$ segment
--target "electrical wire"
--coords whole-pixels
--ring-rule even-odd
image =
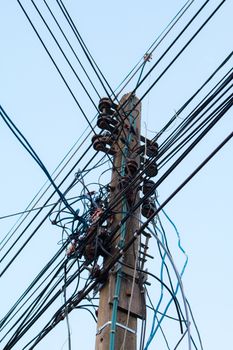
[[[156,216],[161,209],[190,181],[213,157],[217,154],[226,143],[230,141],[233,136],[233,132],[228,135],[220,145],[200,164],[186,179],[161,205],[157,210],[154,216]],[[110,270],[114,263],[119,260],[120,256],[129,248],[139,234],[144,231],[150,221],[147,220],[140,228],[135,236],[123,247],[122,246],[121,252],[117,253],[113,258],[112,262],[103,270],[103,274],[106,274],[107,271]],[[98,282],[98,280],[94,280],[92,284],[87,287],[86,291],[82,291],[82,293],[77,296],[72,302],[72,306],[68,306],[68,313],[91,291]],[[34,340],[36,339],[33,346],[34,346],[43,339],[44,335],[45,337],[61,319],[57,317],[56,323],[53,319],[53,324],[48,323],[38,337],[33,339]],[[189,330],[189,318],[186,318],[186,325]],[[173,260],[169,259],[173,267]],[[177,271],[177,277],[179,280],[179,275]],[[169,251],[167,253],[169,258],[170,256]],[[61,311],[58,311],[57,315],[59,315]],[[189,349],[191,344],[189,339]],[[180,284],[182,287],[182,283],[180,279]],[[184,300],[184,306],[186,303]],[[33,347],[29,348],[33,350]],[[163,246],[161,242],[159,243]],[[185,308],[185,309],[187,313],[187,309]]]
[[[226,105],[226,107],[227,107],[227,106]]]
[[[173,18],[159,35],[150,46],[146,51],[146,54],[148,54],[150,58],[151,56],[157,48],[162,42],[172,29],[178,22],[189,8],[195,0],[189,1],[191,0],[188,0]],[[119,89],[122,84],[126,81],[126,82],[119,92],[117,93],[117,97],[122,92],[132,79],[138,72],[140,69],[143,70],[145,65],[144,58],[145,54],[139,61],[132,69],[127,75],[117,88],[114,90],[116,91]],[[140,79],[138,79],[138,82],[140,82]],[[136,87],[138,84],[137,82]],[[140,62],[143,61],[142,63]]]

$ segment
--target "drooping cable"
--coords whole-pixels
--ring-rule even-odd
[[[201,163],[186,179],[161,205],[156,211],[154,216],[156,216],[161,209],[193,178],[215,155],[219,152],[226,143],[230,141],[233,136],[233,132],[228,135],[220,145]],[[61,319],[57,319],[55,323],[54,319],[52,324],[48,323],[44,329],[40,334],[35,341],[34,346],[29,348],[31,349],[43,339],[55,326],[55,325],[59,323]],[[71,307],[69,307],[68,312],[73,310],[74,305],[78,304],[81,299],[87,295],[94,286],[94,285],[98,283],[98,279],[91,284],[84,293],[84,290],[81,297],[81,294],[73,302]],[[143,232],[148,225],[150,221],[149,218],[141,227],[136,234],[138,235]],[[122,253],[117,253],[110,265],[109,263],[108,270],[114,265],[114,262],[118,260]],[[123,251],[127,250],[129,246],[133,243],[136,238],[134,236],[122,249]],[[188,325],[189,320],[187,318],[186,324]],[[106,274],[106,269],[102,272]],[[177,276],[179,279],[179,275],[177,272]],[[180,281],[181,285],[183,283]],[[169,254],[168,252],[168,256],[170,256]]]

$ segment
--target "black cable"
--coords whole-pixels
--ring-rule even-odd
[[[76,309],[82,309],[88,311],[91,315],[95,322],[96,324],[97,322],[97,320],[95,316],[91,310],[86,307],[81,305],[81,306],[76,307]]]
[[[62,13],[70,26],[84,53],[86,57],[94,71],[96,75],[107,95],[110,100],[111,101],[116,100],[118,102],[119,102],[114,92],[103,74],[96,63],[81,36],[79,32],[64,4],[61,0],[60,1],[56,0],[57,3]],[[121,120],[123,123],[123,119],[117,108],[116,112],[118,116]],[[110,91],[110,93],[109,93],[104,84],[101,78],[102,77],[103,79]],[[124,108],[119,109],[125,114],[125,119],[127,116],[124,111]],[[97,70],[99,71],[100,75],[98,74]],[[113,100],[111,96],[114,96]],[[130,100],[131,96],[129,99]]]
[[[42,209],[42,210],[48,207],[50,207],[58,204],[56,203],[50,203],[52,204],[47,204],[43,206],[38,207],[26,210],[14,213],[6,215],[0,217],[0,220],[8,218],[15,216],[21,215],[26,213],[30,213],[34,211],[36,211]],[[74,199],[78,197],[76,196],[77,197],[73,197],[66,199],[69,200]]]
[[[32,289],[38,282],[48,270],[54,263],[58,258],[60,256],[64,249],[62,246],[58,251],[53,257],[45,266],[40,272],[34,279],[30,284],[27,289],[23,292],[19,299],[14,304],[5,316],[1,319],[0,324],[0,328],[1,330],[4,324],[10,316],[22,301],[29,293]],[[49,277],[48,275],[46,278]]]
[[[219,145],[217,149],[213,152],[212,153],[196,170],[190,175],[182,185],[178,187],[178,189],[174,192],[173,193],[169,198],[169,199],[164,202],[162,206],[160,206],[160,210],[169,200],[171,200],[176,193],[194,176],[211,158],[222,148],[225,143],[229,141],[229,140],[233,135],[233,133],[232,133],[228,136],[229,137],[225,139],[223,143]],[[148,219],[147,222],[143,225],[142,226],[139,231],[141,231],[145,228],[148,223]],[[128,246],[133,243],[129,242],[128,244]],[[225,110],[224,112],[226,112]]]
[[[129,98],[135,94],[136,90],[146,79],[150,74],[163,58],[176,42],[182,35],[195,19],[204,8],[210,0],[206,0],[205,2],[199,9],[187,24],[183,29],[173,41],[160,57],[151,68],[143,78],[140,83],[138,83],[136,87],[131,93],[129,97]],[[139,104],[142,100],[155,84],[154,82],[153,86],[148,89],[146,94],[143,95],[139,101]],[[157,82],[160,78],[170,66],[173,62],[172,62],[163,72],[156,81]],[[124,107],[123,105],[122,108]]]
[[[222,1],[215,9],[211,14],[204,22],[189,40],[172,60],[169,64],[152,84],[142,96],[139,100],[135,106],[135,109],[139,103],[143,100],[150,91],[166,72],[177,59],[183,52],[199,33],[203,28],[215,14],[220,8],[226,0],[222,0]],[[149,71],[144,77],[138,85],[137,88],[141,85],[150,74],[152,71],[161,60],[167,52],[174,44],[183,33],[197,16],[203,9],[209,1],[210,0],[207,0],[188,23],[177,37],[169,47],[164,53],[157,61],[152,67]],[[130,95],[129,97],[135,93],[135,88]],[[124,106],[123,104],[122,109]]]
[[[43,16],[34,1],[35,0],[31,0],[31,1],[33,5],[40,17],[46,27],[56,44],[66,61],[69,66],[77,79],[85,92],[92,103],[92,104],[98,113],[98,109],[94,101],[90,95],[87,89],[79,77],[74,68],[67,57],[67,56],[56,38],[49,26],[45,20]],[[91,125],[89,122],[89,120],[88,119],[88,124]],[[85,119],[87,120],[86,117]]]
[[[45,216],[42,220],[37,226],[19,249],[12,259],[8,263],[5,267],[0,274],[0,277],[4,274],[27,244],[33,237],[38,230],[53,211],[58,203],[60,202],[58,201],[50,210]],[[27,230],[40,213],[42,210],[41,208],[35,215],[33,219],[29,222],[20,235],[11,246],[7,253],[11,250],[18,241]],[[65,177],[60,183],[58,186],[59,187],[63,184],[68,177],[73,171],[77,165],[78,161],[70,170]],[[46,205],[56,192],[54,191],[49,197],[46,201],[45,204]],[[79,161],[84,157],[85,153],[79,158]],[[0,263],[1,262],[6,255],[1,259],[1,260]]]
[[[6,245],[23,223],[29,215],[29,213],[27,213],[17,226],[18,227],[15,227],[17,223],[18,222],[16,222],[1,242],[2,245],[3,240],[8,240],[4,243],[4,247]],[[64,165],[63,167],[59,172],[54,178],[54,182],[55,181],[65,168],[77,152],[85,141],[87,140],[87,138],[91,133],[90,131],[89,133],[72,155],[69,159]],[[51,185],[51,183],[50,183],[43,192],[37,200],[33,207],[35,207],[46,193],[50,187]],[[34,200],[40,192],[41,190],[38,193],[29,204],[26,209],[28,209],[31,203],[33,203]],[[84,152],[85,154],[88,150],[85,152]],[[1,251],[3,248],[2,246]],[[75,163],[78,164],[78,163],[79,162]],[[10,236],[10,237],[7,236],[11,235]],[[42,189],[44,186],[41,188]]]
[[[1,277],[13,262],[27,244],[52,212],[56,206],[59,202],[57,202],[52,209],[48,212],[44,218],[28,238],[15,255],[3,270],[0,275],[0,277]],[[60,183],[58,186],[59,187],[63,184],[68,177],[73,171],[81,161],[83,159],[87,152],[91,147],[91,144],[86,151],[82,154],[78,160],[72,167],[64,178]],[[7,255],[9,252],[23,235],[27,230],[32,223],[40,213],[42,209],[37,212],[34,217],[24,229],[20,235],[14,242],[8,250]],[[97,153],[95,153],[88,161],[87,163],[83,169],[84,172],[85,170],[93,160],[96,157]],[[45,204],[46,205],[56,192],[55,190],[49,197],[46,201]],[[1,260],[0,263],[1,262],[6,255],[1,259]],[[77,180],[73,180],[73,182]]]
[[[77,60],[83,71],[90,83],[100,100],[101,97],[95,86],[92,81],[82,63],[78,57],[70,42],[64,32],[56,18],[53,12],[49,6],[46,0],[43,0],[48,10],[62,34],[71,50]]]
[[[225,114],[231,107],[233,103],[233,99],[231,99],[222,111],[218,113],[218,114],[214,119],[205,129],[192,143],[183,153],[173,164],[161,177],[153,186],[150,191],[141,198],[136,205],[134,205],[129,214],[129,215],[122,219],[120,223],[116,227],[115,231],[117,231],[120,227],[126,220],[130,214],[130,213],[135,211],[144,201],[144,200],[148,198],[153,194],[156,189],[166,178],[180,163],[191,151],[202,139],[212,128]]]
[[[209,109],[217,103],[220,99],[229,89],[229,87],[217,100],[213,101],[220,93],[231,81],[233,77],[233,73],[229,73],[233,70],[231,69],[214,87],[198,104],[181,123],[176,128],[164,141],[161,145],[159,150],[160,156],[169,148],[170,148],[174,141],[177,141],[180,136],[185,129],[190,129],[190,125],[200,113],[201,112],[212,102],[212,104],[206,110],[204,114],[208,112]],[[197,121],[201,118],[199,118],[195,121]]]
[[[224,66],[231,58],[233,54],[233,50],[224,60],[209,77],[205,81],[201,86],[179,109],[175,114],[156,136],[153,139],[154,142],[157,141],[157,140],[167,129],[175,120],[184,110],[190,103],[199,93],[210,81],[219,71],[220,69],[224,67]]]
[[[169,170],[169,171],[164,174],[164,176],[159,180],[160,184],[166,177],[180,162],[192,149],[204,136],[216,123],[226,112],[229,108],[230,108],[231,104],[228,104],[224,110],[220,113],[219,114],[215,119],[201,134],[189,147],[182,155],[181,158],[178,159]],[[128,216],[124,218],[116,228],[113,233],[117,231],[118,230],[118,226],[120,225],[127,220]],[[142,203],[145,198],[146,197],[145,195],[141,201]],[[141,204],[140,201],[139,202],[137,205],[137,207]],[[135,205],[132,210],[132,211],[135,210]],[[149,197],[149,194],[148,195]]]
[[[110,99],[111,99],[110,95],[107,90],[101,78],[102,77],[105,83],[111,92],[112,95],[115,96],[114,92],[95,61],[87,47],[84,42],[80,34],[67,9],[64,4],[61,0],[60,1],[56,0],[57,3],[62,13],[70,26],[84,53],[87,59],[95,73],[105,91]],[[98,73],[99,71],[100,75]]]
[[[125,190],[120,192],[121,193],[117,195],[117,199],[118,197],[120,198],[122,194],[126,192],[129,188],[132,188],[132,184],[136,182],[139,177],[139,176],[136,175],[133,180],[132,180],[130,185],[127,186]],[[208,103],[215,97],[220,90],[218,90],[215,94],[211,96],[211,99],[207,99],[209,100],[203,105],[201,106],[203,107],[199,107],[199,108],[195,113],[195,117],[199,112],[200,114],[200,112],[207,104]],[[148,162],[146,163],[149,167],[149,163],[150,165],[154,160],[154,158],[152,159]],[[144,168],[140,174],[140,177],[144,172]],[[159,156],[155,158],[158,159],[160,156],[160,149],[159,152]],[[194,118],[194,116],[191,117]]]
[[[216,116],[219,111],[223,109],[231,99],[233,95],[233,94],[231,94],[217,107],[193,130],[179,143],[164,157],[158,165],[159,169],[165,165],[171,159],[189,142],[199,133],[201,129],[202,129]],[[215,103],[208,108],[208,110],[203,113],[198,119],[202,118]],[[177,138],[176,143],[186,132],[187,134],[187,129],[183,134]],[[230,86],[228,90],[221,95],[220,98],[230,89],[233,85],[231,86]],[[190,130],[197,121],[195,121],[194,124],[189,127]]]
[[[15,310],[18,306],[23,300],[33,287],[30,286],[30,290],[28,286],[27,294],[26,292],[25,291],[14,305],[3,318],[0,323],[1,325],[1,330],[3,330],[13,319],[20,311],[29,301],[39,289],[46,281],[50,276],[58,267],[61,263],[61,261],[58,262],[58,263],[53,269],[48,276],[46,276],[40,284],[36,288],[28,297],[16,311]],[[10,315],[13,314],[12,316]]]
[[[74,100],[81,112],[91,129],[93,132],[94,130],[85,113],[78,101],[64,77],[61,71],[57,65],[55,61],[50,53],[47,48],[41,37],[33,24],[27,13],[21,3],[20,0],[17,0],[17,1],[26,17],[36,34],[44,48],[47,53],[48,54],[56,69],[66,86]]]
[[[64,77],[59,68],[55,62],[52,56],[49,52],[45,44],[39,34],[29,17],[27,13],[19,0],[17,0],[26,17],[31,25],[36,34],[43,46],[53,63],[55,67],[62,79],[72,96],[80,110],[94,134],[96,134],[94,129],[88,119],[84,111],[79,103],[77,99],[73,93],[70,87],[66,81]],[[112,161],[110,157],[107,155],[108,156],[110,161],[112,162]],[[114,168],[114,164],[112,163],[113,165]],[[32,2],[34,1],[32,0],[31,0]]]
[[[48,171],[32,147],[24,136],[19,130],[9,117],[2,107],[1,105],[0,108],[0,114],[4,121],[16,137],[21,144],[33,158],[43,171],[53,186],[55,190],[58,194],[60,198],[68,209],[70,210],[73,215],[80,219],[76,212],[73,209],[68,203],[63,194],[62,194],[57,186],[51,177]]]
[[[48,296],[49,295],[46,296],[44,301],[43,303],[34,314],[27,322],[24,326],[26,319],[23,322],[19,327],[18,329],[8,342],[4,348],[5,349],[11,349],[32,326],[44,313],[52,304],[63,292],[64,289],[74,281],[78,274],[84,270],[84,263],[83,265],[80,269],[80,271],[76,271],[67,281],[65,285],[54,294],[50,299],[51,300],[47,300]],[[36,306],[39,300],[45,292],[48,287],[49,286],[46,286],[39,296],[33,303]],[[60,281],[58,281],[53,289],[48,293],[50,294],[54,289],[59,282]],[[60,279],[61,280],[65,279],[63,275]],[[65,302],[65,307],[69,300],[69,298],[66,304]],[[33,305],[29,308],[33,308],[34,305]],[[52,282],[51,280],[50,283]]]
[[[153,47],[154,45],[160,37],[164,32],[165,30],[159,36],[149,48],[147,49],[146,54],[150,57],[165,38],[170,32],[173,28],[178,22],[189,8],[194,1],[194,0],[190,2],[190,3],[186,8],[184,7],[188,4],[187,3],[183,6],[177,14],[178,15],[179,15],[172,25],[170,27],[165,33],[155,46],[153,49]],[[128,80],[126,83],[117,94],[118,97],[119,95],[133,78],[137,73],[143,67],[145,59],[145,57],[143,57],[143,61],[134,73]],[[138,65],[141,62],[139,62],[133,69],[129,75],[127,77],[129,76]],[[172,21],[168,24],[170,25],[172,22]],[[140,79],[137,80],[140,81]]]
[[[74,307],[76,307],[83,298],[90,293],[90,292],[98,283],[99,279],[103,278],[103,275],[105,275],[119,259],[122,255],[133,243],[137,238],[145,229],[149,223],[152,217],[145,222],[131,239],[126,243],[124,247],[122,247],[120,252],[116,253],[112,260],[103,270],[99,278],[94,281],[89,285],[85,291],[83,289],[82,293],[78,293],[77,297],[73,299],[73,300],[69,307],[68,312],[72,311]],[[230,141],[233,136],[233,132],[231,132],[217,148],[197,167],[186,179],[160,206],[156,211],[155,216],[190,180],[215,156],[226,143]],[[58,318],[62,310],[62,306],[56,313],[56,318],[54,317],[52,323],[50,322],[46,325],[42,331],[36,338],[37,338],[33,345],[30,349],[31,349],[43,339],[61,320],[61,317]]]
[[[184,51],[189,45],[205,26],[220,8],[226,0],[222,0],[221,2],[210,15],[203,23],[199,28],[191,37],[183,47],[178,53],[172,60],[170,63],[159,76],[154,82],[142,96],[140,100],[141,102],[143,99],[149,92],[165,73],[177,59]],[[173,42],[172,43],[161,57],[157,61],[146,75],[141,81],[139,84],[139,86],[141,85],[160,61],[162,59],[166,52],[170,50],[170,49],[179,38],[189,26],[198,15],[204,8],[209,1],[210,0],[207,0],[200,8],[188,23]]]
[[[231,132],[219,146],[202,162],[186,179],[164,202],[160,205],[159,209],[156,210],[146,221],[141,227],[139,231],[142,232],[147,226],[150,222],[166,204],[183,188],[199,171],[210,161],[225,144],[230,141],[230,140],[233,136],[233,132]],[[222,114],[227,112],[226,111],[222,111],[221,115]],[[225,109],[229,109],[229,106],[228,108]]]

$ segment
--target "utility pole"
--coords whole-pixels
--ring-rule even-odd
[[[100,297],[98,313],[98,317],[96,341],[96,350],[136,350],[137,344],[137,318],[145,318],[145,306],[143,290],[136,268],[139,256],[139,243],[136,239],[136,243],[127,250],[122,257],[122,260],[118,262],[110,272],[107,279],[100,290]],[[126,187],[137,172],[140,166],[140,154],[136,152],[140,147],[140,141],[141,105],[138,101],[137,97],[126,94],[121,98],[117,113],[121,116],[118,129],[117,142],[112,145],[114,149],[112,176],[110,187],[110,198],[109,203],[110,207],[117,195]],[[109,251],[111,255],[122,247],[132,236],[139,227],[139,221],[140,209],[137,209],[121,227],[116,233],[112,241]],[[134,185],[132,189],[127,192],[122,197],[119,204],[114,208],[110,227],[110,231],[114,229],[129,211],[134,204],[139,200],[139,187]],[[104,265],[107,264],[111,256],[105,258]]]

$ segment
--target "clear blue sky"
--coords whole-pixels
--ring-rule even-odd
[[[229,349],[231,344],[233,301],[232,260],[232,203],[233,193],[232,140],[185,188],[166,208],[181,233],[182,243],[189,256],[189,262],[184,278],[184,287],[194,313],[206,350]],[[5,1],[0,3],[0,37],[1,43],[0,76],[1,80],[0,103],[30,142],[51,173],[84,130],[87,124],[16,1]],[[65,2],[86,44],[111,86],[115,88],[142,57],[148,48],[185,2],[176,0],[152,1],[120,1],[113,3],[104,0],[79,2],[71,0]],[[232,24],[233,2],[226,0],[221,9],[159,82],[143,102],[142,111],[142,133],[151,138],[160,129],[209,76],[232,50]],[[46,180],[45,175],[20,145],[1,119],[0,124],[0,160],[1,216],[24,210],[33,197]],[[1,280],[1,297],[0,308],[2,316],[19,296],[32,279],[56,251],[61,237],[61,232],[47,222]],[[166,198],[191,172],[232,130],[232,112],[231,110],[159,189],[160,202]],[[42,37],[68,81],[89,119],[94,117],[95,111],[52,41],[34,10],[30,1],[23,0],[24,5]],[[88,350],[94,347],[95,325],[85,312],[75,311],[70,316],[73,349]],[[138,92],[139,97],[154,80],[220,1],[212,0],[190,29],[156,69]],[[67,332],[64,321],[39,345],[37,349],[66,349]],[[145,71],[152,65],[187,21],[205,1],[195,0],[184,18],[154,54]],[[74,48],[95,80],[94,75],[58,10],[56,2],[51,0],[50,4],[57,18],[69,35]],[[0,233],[3,237],[11,229],[17,218],[0,219]],[[85,79],[63,39],[58,35],[59,42],[63,45],[80,77]],[[54,30],[58,33],[41,0],[36,2]],[[151,349],[167,349],[160,337],[152,343]],[[156,300],[156,283],[151,290],[151,296]],[[101,95],[105,95],[98,82],[94,80]],[[156,260],[149,268],[157,272]],[[175,233],[168,227],[168,239]],[[186,340],[179,349],[188,349]],[[38,331],[47,319],[43,319],[38,326]],[[97,169],[93,175],[94,180],[99,174]],[[98,97],[92,93],[94,100],[98,104]],[[57,303],[58,308],[62,303],[62,298]],[[125,92],[131,91],[131,85]],[[178,259],[178,266],[183,261]]]

